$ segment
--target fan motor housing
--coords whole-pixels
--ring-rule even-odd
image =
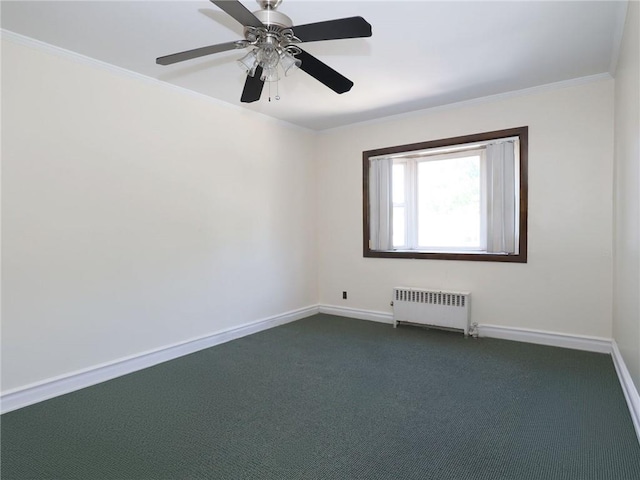
[[[294,25],[290,17],[272,8],[267,8],[269,9],[260,10],[252,13],[266,26],[275,26],[283,29],[290,28]]]

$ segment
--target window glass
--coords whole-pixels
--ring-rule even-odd
[[[392,198],[394,204],[403,204],[405,200],[405,163],[394,163],[392,170]]]
[[[480,155],[448,159],[420,161],[417,165],[417,218],[418,234],[417,243],[419,247],[430,248],[473,248],[479,250],[481,246],[480,237]]]
[[[406,228],[405,217],[405,206],[394,206],[393,209],[393,247],[402,247],[406,245],[406,239],[405,232]]]

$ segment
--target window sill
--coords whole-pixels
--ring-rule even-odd
[[[364,251],[364,257],[377,258],[392,258],[415,259],[450,260],[475,261],[499,262],[518,263],[527,263],[527,259],[526,254],[507,254],[476,252],[432,252],[409,250],[377,251],[366,248]]]

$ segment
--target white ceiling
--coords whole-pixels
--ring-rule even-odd
[[[278,82],[280,101],[267,101],[270,83],[265,84],[261,101],[242,105],[240,98],[245,76],[235,63],[245,52],[236,50],[164,67],[155,64],[155,57],[242,38],[242,27],[209,1],[2,1],[1,24],[4,29],[233,104],[311,129],[320,130],[402,113],[609,72],[616,55],[627,2],[610,1],[514,1],[498,2],[476,1],[374,1],[284,0],[279,9],[297,24],[361,15],[373,26],[372,38],[327,41],[304,44],[306,50],[353,81],[355,85],[349,93],[338,95],[301,71]],[[254,0],[241,0],[251,12],[260,9]],[[271,84],[271,95],[275,96],[275,85]]]

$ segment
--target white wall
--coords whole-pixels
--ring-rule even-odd
[[[317,303],[316,266],[316,200],[312,134],[237,108],[221,105],[89,65],[3,40],[2,47],[3,266],[2,387],[5,391],[67,373]]]
[[[615,247],[614,284],[613,336],[618,346],[636,387],[640,389],[640,97],[639,93],[640,77],[640,40],[639,36],[640,24],[640,2],[629,2],[624,33],[615,80],[615,222],[614,243]]]
[[[472,291],[472,318],[479,323],[611,338],[612,280],[612,218],[613,80],[606,80],[547,92],[436,111],[427,111],[384,121],[328,131],[321,137],[318,163],[320,256],[319,269],[320,304],[390,313],[391,288],[398,285],[435,287],[450,290]],[[458,261],[362,258],[362,151],[379,148],[521,126],[529,126],[529,247],[527,264]],[[343,290],[348,291],[348,300],[340,299]]]
[[[3,40],[2,70],[3,246],[2,391],[7,390],[317,303],[390,313],[390,288],[400,284],[473,291],[473,319],[481,323],[610,338],[612,309],[613,81],[608,80],[520,97],[417,113],[369,124],[357,125],[317,135],[244,111]],[[362,258],[362,150],[526,125],[529,125],[529,263],[523,264]],[[349,300],[340,299],[343,289],[349,292]]]

